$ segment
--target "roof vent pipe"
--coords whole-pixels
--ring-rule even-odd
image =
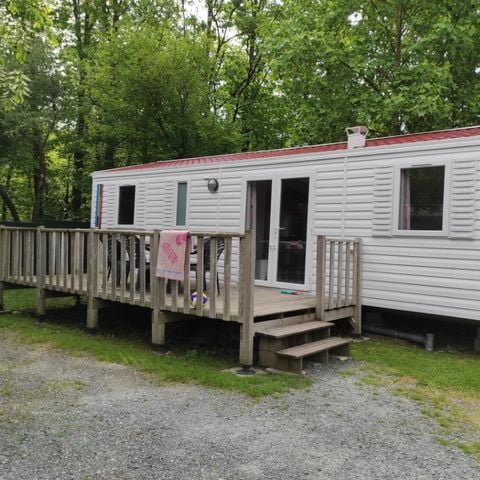
[[[366,143],[366,137],[369,131],[366,126],[356,126],[352,127],[346,127],[346,131],[348,139],[348,149],[351,149],[360,147],[364,147]]]

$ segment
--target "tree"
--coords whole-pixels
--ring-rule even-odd
[[[210,41],[211,56],[214,60],[210,81],[212,104],[217,115],[223,116],[236,136],[236,142],[241,150],[247,150],[279,147],[283,146],[283,115],[280,104],[274,94],[274,85],[271,80],[270,70],[263,46],[263,31],[268,29],[261,26],[270,24],[271,20],[268,8],[269,0],[206,0],[207,12],[207,20],[204,28]]]
[[[101,136],[114,144],[117,152],[116,164],[129,163],[141,163],[157,160],[223,152],[230,150],[230,137],[221,119],[213,113],[210,102],[208,80],[211,69],[211,61],[203,44],[204,39],[179,36],[165,28],[148,26],[136,31],[126,30],[117,42],[106,44],[97,52],[96,66],[92,71],[92,96],[95,106],[92,113]],[[113,68],[116,74],[114,79],[111,74]]]
[[[3,111],[2,122],[6,127],[1,142],[4,146],[2,158],[8,172],[7,183],[2,190],[2,197],[5,205],[10,211],[13,218],[18,218],[18,214],[15,204],[23,196],[23,203],[27,198],[32,200],[26,203],[31,207],[30,217],[32,221],[38,221],[44,217],[45,196],[47,185],[48,154],[60,117],[61,81],[61,75],[53,57],[53,53],[48,44],[37,39],[31,46],[25,64],[14,65],[29,79],[29,93],[22,103],[16,105],[8,111]],[[12,197],[9,192],[10,188],[9,182],[15,172],[22,172],[28,180],[23,188]],[[27,191],[31,188],[32,192]]]
[[[435,3],[415,0],[320,1],[306,0],[299,1],[286,0],[280,11],[280,20],[268,39],[270,56],[278,85],[289,107],[291,128],[289,133],[292,143],[328,141],[342,139],[344,127],[358,123],[368,124],[374,133],[385,135],[459,126],[476,122],[476,113],[473,105],[478,103],[478,76],[477,69],[480,46],[476,40],[479,30],[478,1],[440,1]]]
[[[45,0],[4,0],[0,5],[0,108],[11,108],[16,104],[20,103],[28,92],[28,77],[19,69],[8,68],[7,64],[12,65],[14,58],[17,63],[25,60],[31,39],[36,35],[43,31],[49,22],[49,9]]]

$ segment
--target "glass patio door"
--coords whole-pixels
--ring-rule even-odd
[[[255,281],[257,285],[271,286],[271,276],[269,272],[271,271],[271,243],[272,185],[272,180],[260,180],[256,181],[249,181],[247,184],[247,208],[246,229],[255,229],[256,235]]]
[[[306,268],[308,245],[308,229],[309,177],[300,178],[276,178],[264,180],[247,181],[247,197],[246,228],[255,228],[256,234],[255,280],[257,285],[283,288],[302,289],[306,282]]]
[[[301,286],[305,284],[307,241],[308,210],[309,192],[309,177],[302,178],[286,178],[280,179],[278,203],[279,209],[277,215],[278,223],[275,227],[277,242],[277,255],[275,280],[277,285]]]

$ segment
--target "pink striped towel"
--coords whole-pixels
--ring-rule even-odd
[[[157,259],[156,272],[156,276],[168,279],[184,281],[184,268],[186,248],[189,231],[187,230],[165,230],[160,233],[159,247]]]

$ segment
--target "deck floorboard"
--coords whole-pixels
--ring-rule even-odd
[[[300,295],[282,294],[280,289],[256,286],[254,294],[254,314],[256,318],[287,314],[315,308],[315,295],[306,291]],[[87,295],[88,281],[86,273],[81,283],[79,276],[75,276],[75,284],[72,285],[70,273],[66,276],[46,276],[45,289],[80,295]],[[115,290],[114,297],[110,278],[106,289],[103,288],[103,276],[99,274],[98,285],[99,291],[98,298],[111,301],[132,304],[132,298],[127,282],[126,294],[122,296],[120,285]],[[238,321],[238,288],[232,284],[230,305],[232,321]],[[166,302],[166,310],[171,311],[184,312],[184,300],[183,295],[177,295],[177,309],[172,309],[172,295],[167,293]],[[133,297],[133,304],[139,306],[150,307],[150,292],[146,290],[144,302],[140,297],[140,292],[136,291]],[[216,297],[216,318],[222,318],[223,312],[223,285],[219,285],[221,294]],[[36,278],[26,279],[22,278],[12,279],[12,283],[34,286],[36,285]],[[209,317],[208,302],[203,310],[203,316]],[[190,314],[195,315],[193,307]]]

